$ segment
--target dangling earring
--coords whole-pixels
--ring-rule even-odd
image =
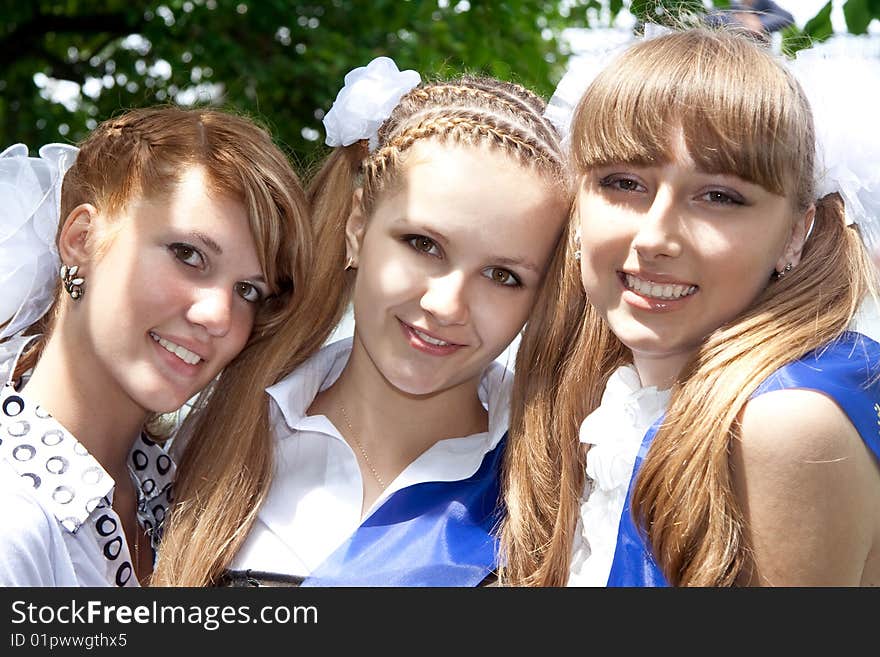
[[[582,255],[580,247],[580,235],[579,230],[575,238],[575,250],[573,254],[574,259],[580,263]]]
[[[787,263],[782,271],[775,272],[775,276],[776,280],[780,280],[784,278],[786,274],[790,272],[793,268],[793,265],[791,263]]]
[[[65,289],[73,300],[78,300],[83,296],[84,292],[83,287],[84,281],[84,277],[76,277],[78,270],[78,264],[70,267],[63,263],[60,268],[59,274]]]
[[[356,269],[354,265],[354,260],[352,256],[348,256],[344,270],[345,271],[350,271]]]

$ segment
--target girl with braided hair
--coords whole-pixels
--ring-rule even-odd
[[[308,187],[319,244],[322,290],[335,304],[340,318],[351,299],[355,324],[352,338],[332,343],[269,389],[276,464],[272,483],[252,523],[240,529],[247,535],[223,580],[231,585],[298,584],[317,586],[473,586],[489,581],[497,566],[498,470],[506,430],[511,372],[494,360],[519,333],[531,309],[570,205],[557,134],[542,115],[543,101],[521,87],[491,79],[469,78],[421,84],[413,71],[400,72],[390,59],[381,58],[346,75],[345,85],[324,121],[333,150]]]
[[[879,65],[868,61],[828,61],[804,51],[795,62],[785,62],[742,33],[693,27],[637,41],[603,64],[594,80],[563,80],[553,106],[565,107],[572,91],[571,161],[579,180],[565,256],[557,261],[520,344],[504,484],[509,512],[502,533],[507,558],[501,581],[524,585],[648,586],[877,586],[880,582],[880,348],[860,314],[877,281],[863,239],[876,242],[879,139],[863,127],[872,124]]]
[[[264,448],[253,441],[238,441],[263,407],[245,393],[255,385],[264,385],[273,339],[286,337],[285,358],[295,360],[309,350],[311,337],[303,338],[302,291],[307,289],[313,243],[305,194],[287,158],[262,128],[245,118],[219,111],[167,107],[133,110],[100,124],[77,148],[59,144],[45,146],[35,158],[20,144],[0,154],[0,189],[4,210],[0,223],[0,375],[5,386],[0,393],[0,495],[4,516],[0,529],[0,583],[9,586],[135,586],[150,579],[165,514],[173,502],[172,483],[176,468],[160,443],[169,434],[153,419],[177,410],[203,389],[206,395],[185,422],[208,419],[190,438],[197,460],[185,458],[178,471],[203,480],[246,468],[251,478],[260,473]],[[225,503],[248,494],[246,487],[226,492]]]

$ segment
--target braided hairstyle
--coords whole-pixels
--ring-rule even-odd
[[[343,239],[345,224],[352,210],[353,192],[362,188],[361,202],[364,215],[369,217],[379,194],[393,184],[409,149],[424,139],[444,144],[488,146],[508,155],[524,167],[544,177],[550,184],[559,186],[561,194],[569,195],[569,182],[559,136],[552,124],[542,116],[546,101],[520,85],[491,78],[466,76],[456,79],[423,83],[404,95],[378,132],[378,146],[374,152],[368,153],[366,140],[335,149],[313,177],[307,189],[317,233],[318,251],[325,256],[320,259],[318,279],[328,282],[324,299],[333,299],[335,320],[341,319],[350,300],[354,278],[344,271],[346,253]]]
[[[407,149],[422,138],[458,144],[493,145],[554,183],[566,187],[564,160],[555,129],[542,116],[544,101],[521,86],[491,79],[465,78],[461,80],[423,84],[405,95],[379,131],[379,147],[371,156],[366,140],[335,149],[315,173],[305,193],[311,207],[315,245],[306,286],[296,285],[300,295],[297,307],[308,314],[300,317],[296,308],[270,342],[273,348],[261,355],[259,376],[251,377],[250,390],[239,397],[223,396],[224,405],[216,404],[210,416],[201,413],[196,432],[230,426],[249,457],[257,446],[263,450],[264,458],[243,460],[227,439],[222,450],[212,449],[209,441],[200,440],[200,451],[190,450],[191,438],[179,470],[178,495],[184,497],[173,514],[159,556],[153,584],[198,587],[216,583],[247,536],[271,483],[271,428],[265,396],[253,394],[286,377],[328,338],[348,307],[354,278],[345,274],[345,226],[351,212],[355,190],[363,187],[363,208],[367,216],[378,194],[389,184],[398,170]],[[201,462],[222,460],[222,478],[199,466]],[[251,412],[253,403],[260,404],[259,413]],[[246,402],[248,413],[238,411]]]

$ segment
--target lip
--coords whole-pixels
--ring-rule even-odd
[[[398,318],[397,318],[403,333],[411,346],[421,352],[435,356],[447,356],[457,351],[466,345],[454,343],[429,331],[411,325]],[[444,346],[432,344],[423,340],[415,331],[418,331],[435,339],[450,343]]]
[[[200,372],[203,366],[208,360],[205,356],[205,349],[204,345],[197,345],[193,341],[173,336],[162,334],[156,331],[148,331],[148,339],[157,351],[161,360],[174,370],[173,371],[184,376],[193,376]],[[185,348],[199,356],[201,360],[193,365],[187,363],[167,350],[152,337],[152,334]]]
[[[694,283],[681,280],[666,274],[648,272],[641,270],[624,270],[618,270],[618,276],[622,277],[626,275],[630,275],[645,281],[649,281],[657,283],[688,286],[697,286]]]
[[[687,304],[700,293],[700,287],[665,274],[651,274],[641,271],[640,272],[621,270],[616,273],[622,290],[622,300],[636,309],[654,312],[671,312],[679,310]],[[675,299],[660,299],[644,296],[629,288],[626,283],[626,275],[634,276],[642,280],[671,285],[693,286],[697,288],[695,292],[686,296]]]

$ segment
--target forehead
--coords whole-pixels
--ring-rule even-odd
[[[497,248],[509,245],[524,251],[544,250],[546,234],[556,236],[561,228],[567,212],[567,198],[556,183],[498,149],[484,145],[474,146],[449,145],[431,141],[415,145],[405,156],[396,187],[381,197],[376,208],[377,216],[392,207],[395,218],[425,225],[451,239],[457,237],[475,244],[489,242]]]

